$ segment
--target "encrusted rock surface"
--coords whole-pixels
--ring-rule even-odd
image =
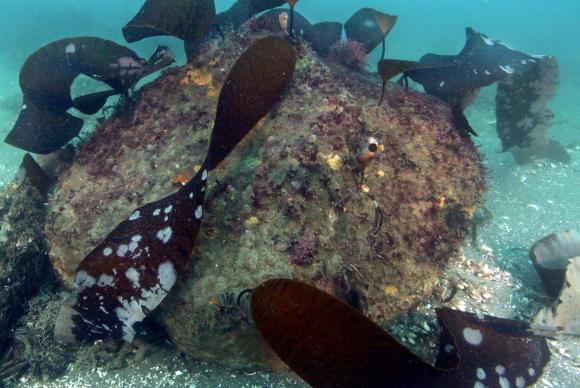
[[[41,284],[45,281],[54,279],[47,253],[47,244],[43,231],[43,227],[46,214],[45,200],[38,190],[26,180],[15,179],[0,191],[0,355],[4,352],[6,342],[13,333],[13,329],[21,315],[25,314],[28,300],[35,295]]]
[[[479,153],[471,140],[460,136],[453,127],[449,108],[435,98],[389,86],[382,106],[376,106],[381,88],[376,75],[349,69],[320,58],[300,42],[296,44],[299,58],[294,81],[281,102],[211,175],[202,227],[192,259],[191,269],[162,305],[160,317],[171,338],[181,350],[197,358],[242,366],[276,363],[252,327],[246,309],[235,304],[237,293],[272,277],[294,277],[313,284],[348,301],[377,322],[406,311],[430,294],[442,269],[465,236],[468,220],[485,192],[485,179]],[[50,199],[46,230],[51,246],[50,256],[57,270],[70,285],[78,262],[120,221],[131,214],[132,209],[175,191],[174,178],[186,171],[192,173],[204,159],[220,88],[233,62],[251,42],[265,33],[246,28],[241,34],[227,35],[225,41],[212,41],[200,48],[198,57],[185,67],[167,70],[160,78],[143,89],[133,106],[121,109],[109,120],[103,123],[81,149],[74,166],[61,178],[56,194]],[[369,136],[379,140],[378,155],[364,166],[357,158],[361,145]]]

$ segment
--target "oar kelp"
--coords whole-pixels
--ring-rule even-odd
[[[377,70],[383,82],[381,96],[379,101],[379,105],[381,105],[384,97],[385,87],[387,82],[394,77],[400,74],[403,74],[403,81],[406,90],[408,88],[408,84],[406,74],[411,71],[419,69],[423,67],[419,62],[415,61],[402,60],[392,59],[381,59],[377,65]]]
[[[255,15],[266,10],[281,6],[288,1],[284,0],[249,0],[249,9],[250,15]]]
[[[75,275],[76,299],[72,306],[64,305],[61,310],[55,328],[55,336],[65,342],[94,340],[109,337],[132,342],[135,332],[133,325],[141,321],[158,306],[175,284],[179,275],[183,277],[198,233],[203,212],[203,203],[209,171],[216,167],[261,118],[270,110],[279,99],[292,78],[296,60],[293,48],[281,38],[269,37],[257,41],[243,53],[234,65],[225,82],[219,97],[215,122],[206,159],[198,173],[177,192],[158,201],[147,204],[135,210],[127,219],[122,221],[80,264]]]
[[[222,26],[232,25],[235,29],[255,15],[266,10],[280,6],[284,4],[287,0],[237,0],[228,10],[220,13],[216,17],[216,23]]]
[[[158,48],[150,61],[146,61],[128,48],[107,40],[95,37],[75,37],[52,42],[33,53],[25,62],[20,73],[20,86],[24,95],[22,109],[14,127],[5,139],[7,143],[31,152],[45,154],[55,151],[66,144],[80,132],[84,120],[67,113],[67,109],[74,107],[87,114],[93,114],[103,106],[110,95],[124,93],[141,78],[172,63],[174,58],[173,53],[166,47]],[[93,93],[73,99],[70,91],[73,81],[82,74],[109,85],[112,90]]]
[[[174,36],[183,40],[195,42],[204,37],[208,32],[214,22],[215,14],[215,5],[214,0],[147,0],[138,13],[124,26],[122,31],[125,38],[129,43],[141,40],[149,37],[161,35],[167,35]]]
[[[580,311],[579,307],[580,293],[580,255],[569,261],[566,271],[565,280],[565,284],[558,296],[551,305],[540,310],[534,319],[534,328],[543,333],[556,337],[569,335],[580,336]]]
[[[526,323],[443,308],[437,312],[442,328],[436,365],[431,365],[410,351],[358,311],[332,296],[304,283],[288,279],[271,279],[252,290],[251,313],[255,326],[269,345],[286,364],[308,383],[317,387],[522,387],[530,385],[537,381],[549,359],[550,354],[544,338],[535,336],[528,332],[529,327]]]
[[[569,230],[565,231],[553,233],[535,242],[529,252],[529,256],[543,284],[546,293],[552,298],[556,298],[564,285],[565,273],[570,259],[576,257],[580,257],[580,234],[574,230]]]
[[[304,35],[305,40],[311,43],[312,47],[319,55],[326,56],[329,54],[330,47],[341,39],[342,31],[342,24],[338,22],[322,22],[314,25],[305,32]]]
[[[208,34],[215,22],[216,12],[214,0],[147,0],[138,13],[124,26],[122,31],[126,41],[130,43],[154,36],[163,35],[174,36],[183,40],[186,53],[189,59],[194,46]]]
[[[405,82],[408,76],[414,81],[422,85],[427,93],[439,97],[454,107],[465,109],[473,100],[481,88],[499,82],[496,103],[497,131],[502,143],[502,150],[512,152],[517,162],[522,164],[530,161],[535,157],[542,157],[565,162],[569,161],[570,157],[562,146],[548,138],[547,132],[553,115],[547,106],[548,102],[556,93],[558,82],[558,67],[555,57],[532,55],[517,51],[470,28],[466,28],[466,44],[458,55],[425,54],[413,67],[413,62],[407,61],[383,60],[378,66],[383,80],[402,71]],[[405,66],[400,66],[399,61]]]
[[[24,156],[17,175],[17,179],[22,180],[26,180],[33,186],[37,188],[40,193],[44,196],[47,194],[51,184],[51,180],[50,178],[32,156],[28,152]]]
[[[466,44],[460,53],[454,56],[433,54],[426,54],[418,62],[425,67],[407,73],[416,82],[421,84],[427,93],[441,98],[453,105],[463,100],[479,89],[506,78],[510,75],[521,73],[529,69],[536,60],[533,56],[513,50],[502,43],[491,39],[485,35],[477,32],[470,28],[466,28]]]
[[[382,59],[385,53],[384,40],[394,26],[397,20],[397,16],[386,14],[371,8],[362,8],[354,14],[351,17],[345,24],[345,29],[348,39],[360,42],[364,45],[368,53],[375,49],[382,41],[383,44],[383,51],[381,57]]]

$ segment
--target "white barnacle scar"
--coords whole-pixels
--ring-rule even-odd
[[[482,343],[483,339],[483,336],[479,330],[467,327],[463,329],[463,336],[466,342],[474,346],[478,346]]]

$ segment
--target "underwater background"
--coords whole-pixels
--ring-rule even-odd
[[[542,287],[526,254],[519,249],[528,249],[533,242],[553,232],[580,227],[580,0],[543,0],[415,0],[300,0],[296,9],[313,23],[328,20],[345,21],[362,6],[371,7],[400,17],[387,41],[386,57],[416,60],[426,52],[454,55],[460,51],[465,41],[465,27],[471,27],[523,52],[552,55],[557,58],[560,69],[560,85],[557,95],[549,104],[555,116],[548,136],[564,145],[572,160],[566,164],[547,161],[535,161],[526,165],[517,165],[510,153],[501,153],[501,144],[495,130],[494,86],[486,88],[465,112],[472,126],[480,135],[474,139],[484,156],[489,184],[485,205],[493,216],[492,221],[480,230],[479,239],[492,252],[500,268],[511,273],[525,289],[513,291],[509,299],[497,302],[517,305],[521,309],[526,309],[530,292],[541,293]],[[107,38],[125,45],[120,29],[140,8],[143,2],[138,0],[85,0],[73,2],[62,0],[0,0],[0,139],[4,139],[18,116],[22,97],[18,82],[20,67],[33,51],[49,42],[66,37],[89,35]],[[0,142],[0,187],[11,181],[19,166],[24,152]],[[167,37],[154,37],[128,46],[145,58],[159,44],[166,44],[176,52],[179,65],[185,62],[181,40]],[[539,386],[576,386],[580,382],[568,380],[573,376],[580,379],[580,368],[576,359],[576,370],[561,380],[556,379]],[[216,0],[217,12],[225,11],[234,1]],[[242,386],[240,379],[227,382],[228,371],[219,375],[226,380],[223,386]],[[380,49],[376,49],[369,57],[369,65],[372,69],[378,60]],[[467,256],[477,261],[481,253],[472,249],[466,249]],[[267,386],[248,377],[243,383],[249,386]],[[205,386],[214,386],[211,378],[204,377]],[[577,342],[572,354],[579,355]],[[289,386],[297,383],[289,379]]]

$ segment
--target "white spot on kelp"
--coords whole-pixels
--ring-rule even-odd
[[[65,50],[66,54],[71,54],[75,53],[76,49],[76,45],[75,47],[74,43],[69,43],[69,44],[65,46]]]
[[[508,74],[512,74],[514,73],[514,69],[511,66],[507,65],[505,66],[499,65],[499,68],[503,71]]]
[[[85,271],[81,270],[76,273],[74,282],[76,287],[80,288],[81,289],[91,287],[95,285],[96,283],[96,279]]]
[[[195,211],[195,218],[199,220],[200,219],[201,219],[203,212],[202,205],[198,205]]]
[[[139,272],[133,267],[131,267],[126,271],[125,275],[131,282],[133,287],[136,288],[140,288],[140,281],[139,283],[140,276]]]
[[[478,329],[473,329],[468,327],[463,329],[463,336],[466,342],[474,346],[478,346],[482,343],[483,337],[481,333]]]
[[[102,287],[107,286],[114,286],[114,280],[112,276],[105,274],[101,274],[98,280],[97,285]]]
[[[121,257],[125,257],[125,256],[129,250],[129,246],[126,244],[121,244],[117,249],[117,253],[116,251],[117,256]]]
[[[481,37],[483,41],[484,41],[486,45],[491,46],[495,45],[494,44],[494,41],[491,39],[487,37],[482,35]]]
[[[529,376],[533,377],[535,374],[536,373],[534,368],[528,368],[528,372]]]
[[[502,376],[499,379],[499,384],[501,388],[510,388],[510,384],[508,379],[506,377]]]
[[[158,277],[161,286],[164,290],[168,292],[174,285],[176,281],[176,273],[174,265],[171,261],[165,261],[159,266],[158,273]]]
[[[156,237],[164,243],[165,243],[169,242],[172,236],[172,230],[169,226],[165,228],[158,231]]]

